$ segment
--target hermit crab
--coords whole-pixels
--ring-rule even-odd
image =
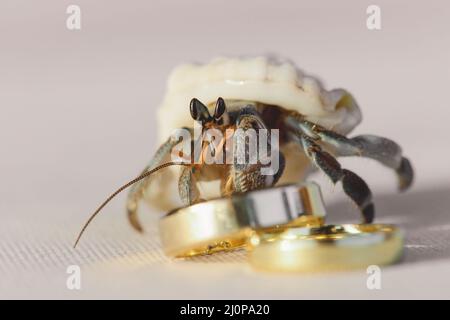
[[[305,178],[312,168],[322,171],[334,184],[341,182],[343,191],[359,207],[364,224],[373,222],[375,210],[370,189],[364,180],[355,173],[342,167],[336,157],[357,156],[371,158],[394,170],[398,177],[400,190],[406,190],[413,182],[413,169],[408,159],[403,156],[400,146],[392,140],[374,135],[361,135],[350,138],[346,136],[363,120],[360,109],[351,94],[344,89],[325,90],[319,81],[313,77],[304,75],[292,63],[276,61],[263,57],[240,59],[219,58],[206,65],[187,64],[177,67],[170,76],[166,95],[157,113],[158,131],[160,146],[140,176],[119,189],[101,205],[82,230],[113,196],[127,187],[132,186],[128,194],[127,209],[129,220],[135,229],[142,230],[137,215],[139,201],[144,198],[159,209],[168,210],[206,200],[212,197],[225,196],[273,186],[277,184],[296,183]],[[278,163],[276,172],[262,174],[266,166],[261,159],[255,162],[236,162],[237,157],[246,159],[259,150],[249,151],[249,140],[244,134],[244,139],[237,140],[244,148],[235,143],[231,147],[224,144],[230,130],[271,132],[259,145],[265,144],[272,155],[276,154]],[[212,148],[212,154],[232,153],[231,162],[207,164],[202,160],[205,148],[204,134],[206,129],[215,129],[225,137]],[[180,143],[192,146],[200,145],[200,157],[195,158],[193,152],[180,152]],[[184,127],[190,134],[188,141],[183,141],[173,131]],[[173,161],[174,152],[182,159],[191,161]],[[194,137],[193,133],[196,126],[200,127],[200,135]],[[274,141],[272,131],[277,133]],[[152,179],[147,178],[158,171]]]

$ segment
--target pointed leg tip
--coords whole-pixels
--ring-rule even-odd
[[[133,222],[131,222],[131,226],[132,226],[134,230],[140,233],[144,233],[144,230],[139,222],[135,221]]]
[[[374,221],[375,213],[375,208],[373,203],[370,204],[362,210],[363,218],[363,223],[369,224],[373,222]]]
[[[397,171],[399,178],[399,191],[401,192],[405,191],[410,188],[414,180],[414,171],[412,166],[411,163],[408,158],[403,157],[401,163],[400,167],[397,170]]]
[[[127,211],[128,219],[130,223],[134,230],[138,231],[139,233],[143,233],[144,231],[141,224],[138,219],[137,216],[137,214],[135,210],[132,210],[128,209]]]
[[[404,192],[408,190],[411,186],[412,185],[412,181],[410,182],[405,181],[401,181],[399,184],[398,189],[399,192]]]

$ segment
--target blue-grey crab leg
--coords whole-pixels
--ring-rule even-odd
[[[360,156],[373,159],[394,170],[398,176],[399,184],[399,190],[403,191],[409,188],[413,181],[414,174],[412,166],[410,162],[407,158],[402,156],[402,151],[400,146],[392,140],[374,135],[362,135],[352,138],[348,138],[338,133],[324,128],[309,121],[290,118],[289,122],[313,139],[322,142],[327,146],[331,147],[333,153],[337,156]]]
[[[392,140],[374,135],[360,135],[350,139],[328,130],[320,130],[318,134],[323,142],[333,147],[337,156],[360,156],[370,158],[375,160],[392,169],[394,169],[398,177],[399,184],[398,185],[401,191],[408,189],[412,184],[414,175],[412,167],[410,162],[407,158],[402,156],[402,151],[400,146]]]
[[[285,164],[284,157],[278,150],[274,150],[270,144],[270,139],[268,139],[268,152],[279,152],[278,160],[279,162],[278,171],[272,175],[263,175],[261,171],[263,166],[260,161],[259,156],[255,164],[250,162],[251,153],[249,144],[251,139],[246,139],[245,135],[235,137],[233,147],[234,162],[231,169],[226,189],[231,189],[235,192],[240,193],[275,185],[282,174]],[[261,129],[268,129],[254,107],[248,106],[241,110],[236,120],[237,128],[235,135],[241,130],[241,133],[253,128],[256,132],[257,140]],[[238,159],[246,159],[245,163],[239,163]]]
[[[302,133],[292,131],[289,135],[291,139],[299,144],[303,149],[305,153],[312,163],[329,177],[331,181],[335,184],[341,180],[344,192],[355,202],[362,214],[364,224],[373,222],[375,209],[372,201],[372,194],[368,186],[363,179],[351,171],[346,169],[343,169],[337,160],[329,153],[323,150],[313,139]]]
[[[135,184],[131,187],[127,198],[127,202],[126,206],[128,219],[130,223],[137,231],[142,232],[143,230],[141,225],[137,216],[138,206],[139,201],[141,200],[145,191],[149,184],[150,180],[148,179],[144,179]],[[181,141],[174,137],[169,137],[158,149],[153,157],[144,169],[141,174],[143,174],[159,165],[167,155],[169,155],[174,147]]]

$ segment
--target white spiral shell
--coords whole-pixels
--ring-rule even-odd
[[[167,91],[163,102],[158,111],[158,131],[160,142],[164,141],[172,132],[172,130],[185,126],[192,127],[192,121],[188,108],[190,100],[195,97],[205,104],[213,104],[219,96],[227,100],[241,100],[254,101],[277,106],[298,111],[312,121],[341,133],[345,134],[352,130],[361,120],[361,113],[354,99],[346,90],[340,89],[326,91],[316,78],[304,75],[290,62],[278,63],[264,57],[242,59],[218,58],[206,65],[187,64],[181,65],[174,69],[169,78]]]

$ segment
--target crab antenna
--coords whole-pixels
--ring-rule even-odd
[[[84,225],[79,234],[74,244],[73,248],[77,248],[76,247],[83,234],[88,226],[100,211],[117,195],[125,189],[139,181],[148,177],[154,173],[159,170],[167,167],[176,165],[187,166],[192,165],[189,163],[171,162],[167,162],[146,172],[145,172],[122,186],[109,196],[96,210],[89,218]]]

